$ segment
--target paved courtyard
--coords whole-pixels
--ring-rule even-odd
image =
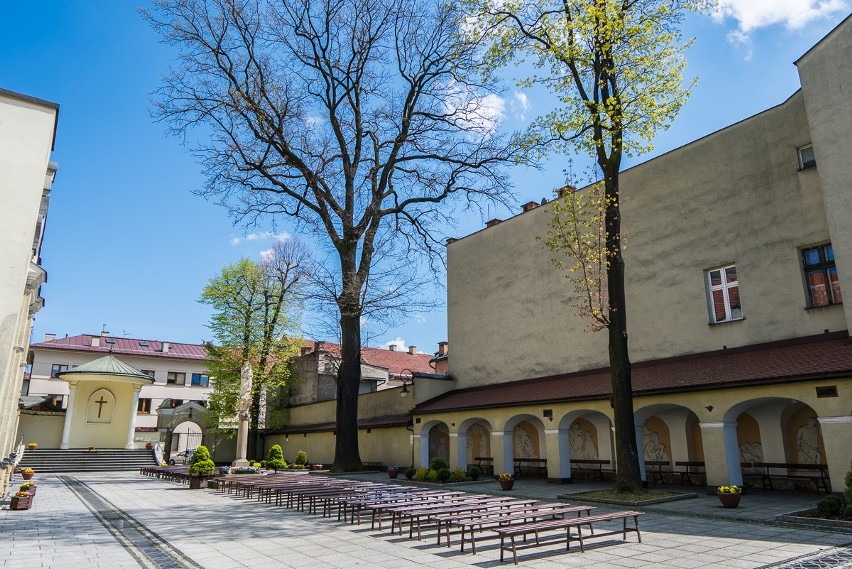
[[[6,499],[0,514],[0,568],[217,568],[406,568],[513,567],[510,560],[500,564],[498,542],[488,540],[477,546],[477,555],[460,552],[455,538],[451,548],[436,545],[434,531],[425,533],[421,542],[370,528],[368,524],[354,525],[206,490],[189,491],[185,486],[128,473],[88,475],[38,475],[38,493],[31,511],[10,511]],[[635,534],[588,541],[586,552],[581,554],[574,541],[571,552],[556,544],[520,551],[518,567],[532,569],[583,567],[775,568],[852,567],[852,534],[779,526],[773,522],[773,515],[814,506],[816,494],[756,492],[745,496],[739,509],[723,510],[714,496],[705,496],[643,508],[648,513],[640,519],[643,542],[638,544]],[[591,485],[548,485],[542,482],[520,480],[512,494],[552,500],[558,495],[586,489]],[[471,492],[500,492],[493,481],[462,485]],[[362,475],[364,479],[385,480],[384,475]],[[598,512],[615,508],[598,505]]]

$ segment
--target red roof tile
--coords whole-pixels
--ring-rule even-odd
[[[391,375],[407,377],[411,377],[411,372],[434,373],[434,369],[429,363],[433,358],[433,354],[411,354],[406,351],[395,351],[379,348],[361,347],[362,363],[388,369]],[[340,357],[340,345],[332,342],[323,342],[321,350],[335,357]],[[305,347],[310,347],[312,352],[316,343],[309,341],[305,341]]]
[[[66,350],[80,352],[107,353],[111,351],[116,354],[199,360],[207,359],[206,349],[200,344],[191,344],[168,342],[169,346],[168,352],[163,352],[163,341],[136,339],[106,336],[82,334],[73,336],[31,344],[31,348]],[[92,346],[92,337],[100,339],[100,346]],[[114,340],[115,343],[106,343],[107,339]]]
[[[846,332],[816,336],[638,363],[633,365],[632,382],[634,394],[664,393],[752,384],[767,384],[814,379],[852,376],[852,344]],[[611,395],[610,368],[597,369],[486,386],[455,390],[419,405],[415,408],[414,413],[428,413],[452,410],[511,406],[543,402],[553,402],[607,398]]]

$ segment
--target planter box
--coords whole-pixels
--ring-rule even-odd
[[[25,498],[21,497],[17,497],[13,496],[10,502],[10,510],[26,510],[30,509],[33,501],[33,497],[31,496]]]

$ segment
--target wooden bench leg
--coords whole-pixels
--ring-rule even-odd
[[[512,547],[513,559],[515,565],[517,565],[517,556],[516,549],[515,538],[513,535],[511,538]]]
[[[500,552],[500,561],[502,562],[504,561],[504,557],[505,545],[504,547],[505,536],[501,535]]]
[[[578,538],[580,545],[581,553],[584,553],[584,544],[582,532],[582,526],[578,524],[577,528],[578,532]],[[593,531],[591,524],[589,524],[589,526],[592,530]]]
[[[641,535],[639,527],[638,516],[634,516],[634,520],[635,530],[637,534],[638,542],[640,543],[642,542]]]

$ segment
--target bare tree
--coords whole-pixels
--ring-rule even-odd
[[[477,78],[479,44],[458,34],[461,17],[448,4],[423,0],[158,0],[146,16],[167,42],[180,48],[180,61],[158,93],[157,115],[179,136],[194,130],[207,140],[195,148],[210,177],[203,194],[219,199],[243,223],[285,215],[296,220],[297,230],[313,231],[334,255],[336,284],[333,288],[341,332],[342,362],[337,389],[337,431],[334,470],[342,471],[360,468],[357,435],[357,396],[360,379],[361,322],[374,271],[406,271],[422,258],[433,262],[443,254],[441,229],[452,225],[453,212],[445,201],[473,207],[485,201],[507,202],[511,198],[504,170],[519,154],[517,138],[498,135],[494,82]],[[380,265],[377,252],[405,251],[404,263],[385,257]]]

